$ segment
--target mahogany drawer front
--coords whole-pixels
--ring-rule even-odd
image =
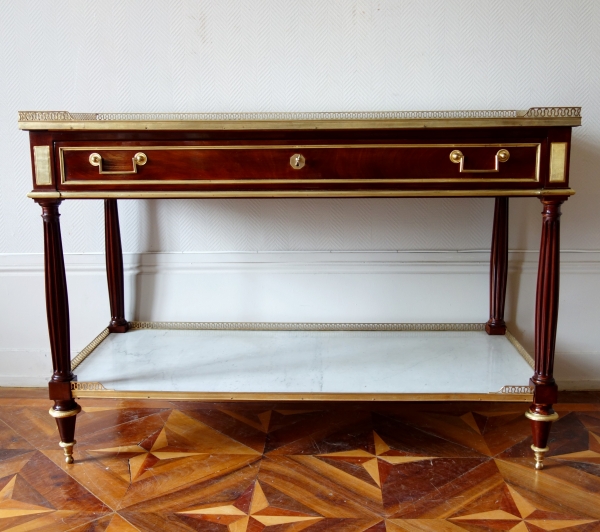
[[[466,144],[462,145],[436,144],[275,145],[129,146],[62,146],[58,148],[61,184],[71,186],[102,185],[159,187],[165,185],[200,186],[204,185],[267,184],[275,186],[279,184],[359,183],[497,183],[506,182],[537,183],[540,178],[540,143],[506,143],[502,144]]]

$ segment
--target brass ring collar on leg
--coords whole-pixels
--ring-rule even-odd
[[[541,448],[534,446],[536,445],[531,445],[531,448],[534,452],[539,453],[544,453],[549,451],[550,450],[549,447]]]
[[[558,413],[554,412],[551,414],[541,414],[530,411],[525,412],[525,416],[532,421],[551,422],[555,421],[559,419]]]
[[[56,410],[50,407],[49,414],[53,417],[58,419],[70,417],[75,416],[81,411],[81,407],[78,405],[76,405],[76,408],[71,410],[66,411]]]

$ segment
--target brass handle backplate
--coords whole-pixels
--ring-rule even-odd
[[[465,157],[460,150],[453,150],[450,154],[450,160],[454,163],[460,164],[459,171],[461,173],[495,173],[499,172],[499,163],[502,162],[503,163],[509,160],[510,154],[508,150],[504,149],[500,149],[495,156],[495,164],[494,169],[479,170],[475,169],[465,169],[464,166]]]
[[[294,154],[290,159],[290,165],[291,165],[293,169],[300,169],[304,167],[305,165],[305,159],[303,155],[299,154]]]
[[[92,153],[89,157],[89,161],[92,166],[99,166],[99,174],[137,174],[137,166],[141,166],[145,165],[148,159],[145,153],[139,152],[134,155],[132,159],[133,166],[133,170],[123,171],[109,171],[103,170],[102,163],[102,156],[97,153]]]

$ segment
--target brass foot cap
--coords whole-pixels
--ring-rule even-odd
[[[65,462],[68,464],[72,464],[74,463],[73,452],[73,448],[76,443],[75,439],[73,442],[59,442],[59,446],[63,448],[64,450],[65,458]]]
[[[544,466],[543,461],[544,458],[544,454],[548,451],[549,451],[549,447],[541,448],[534,446],[536,445],[531,445],[531,448],[534,452],[536,464],[535,462],[535,469],[538,470],[542,470]]]

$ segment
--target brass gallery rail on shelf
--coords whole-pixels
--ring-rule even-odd
[[[538,197],[543,205],[543,219],[537,291],[534,370],[530,383],[534,398],[527,416],[531,420],[536,467],[541,469],[551,423],[557,416],[552,407],[557,397],[553,366],[558,310],[560,205],[574,193],[569,184],[571,129],[582,124],[580,107],[534,108],[524,111],[414,111],[347,113],[241,113],[102,114],[37,111],[19,113],[19,128],[29,131],[34,188],[28,195],[41,205],[44,228],[47,313],[54,371],[48,388],[55,403],[50,412],[56,419],[68,463],[72,462],[76,414],[81,410],[74,399],[79,390],[71,367],[67,294],[59,219],[59,205],[64,199],[104,199],[105,209],[106,255],[111,317],[107,332],[125,334],[129,328],[124,309],[122,252],[116,198],[323,197],[496,197],[490,269],[490,315],[484,330],[491,335],[507,335],[504,319],[508,247],[508,197]],[[398,376],[398,393],[402,394],[402,375]]]
[[[158,389],[156,380],[147,388],[124,390],[122,384],[127,358],[115,351],[112,362],[103,358],[114,349],[113,344],[107,348],[105,353],[94,353],[110,335],[110,329],[106,328],[72,360],[71,369],[75,372],[92,354],[97,366],[83,369],[83,376],[98,378],[97,369],[98,359],[109,365],[116,362],[121,372],[116,389],[105,387],[103,383],[91,381],[72,381],[71,386],[74,397],[135,398],[218,401],[288,401],[292,400],[347,401],[468,401],[531,402],[533,397],[533,387],[525,385],[503,385],[488,392],[474,391],[472,385],[465,389],[465,382],[461,382],[458,390],[455,382],[455,392],[441,391],[406,391],[399,393],[364,391],[358,393],[334,391],[322,382],[318,392],[305,390],[301,392],[290,390],[291,383],[287,382],[284,388],[276,391],[255,373],[254,380],[262,381],[262,392],[233,390],[215,391],[213,382],[211,391],[201,386],[207,382],[199,381],[200,390],[184,389],[185,391],[165,390],[164,384],[171,379],[160,368],[156,372],[161,375]],[[309,337],[304,337],[301,342],[309,342],[319,336],[335,335],[351,333],[345,342],[354,342],[362,333],[374,333],[386,336],[390,333],[407,333],[420,341],[432,334],[449,333],[464,337],[466,333],[485,334],[485,323],[321,323],[185,322],[143,322],[131,321],[129,325],[129,331],[160,331],[162,336],[169,331],[191,332],[196,331],[227,332],[229,337],[245,332],[268,333],[265,338],[270,344],[275,336],[290,333],[308,333]],[[522,367],[535,368],[533,359],[513,335],[507,329],[505,336],[513,352],[512,365],[520,358],[526,363]],[[255,337],[263,364],[272,348]],[[394,363],[401,373],[403,367],[397,355],[390,359],[386,359],[386,367],[381,370],[389,373]],[[212,360],[211,369],[214,378],[231,370],[224,365],[218,368]],[[211,342],[200,344],[197,336],[194,342],[200,358]],[[284,368],[288,362],[283,350],[279,345],[274,351],[282,351],[277,361]],[[479,365],[491,362],[485,359],[486,351],[477,353]],[[323,371],[322,364],[328,357],[322,356],[320,360],[320,372],[321,382],[329,371]],[[408,356],[405,361],[412,367],[419,363],[418,357]],[[128,351],[144,350],[134,342],[128,344]],[[377,353],[376,338],[371,337],[370,350]],[[310,355],[305,361],[293,360],[299,364],[312,362]],[[220,351],[219,358],[227,358],[228,352]],[[367,365],[372,367],[374,362],[372,357],[368,357]],[[323,344],[313,347],[323,354]],[[447,343],[444,348],[447,354],[452,350]],[[170,365],[175,364],[175,357],[170,357]],[[270,375],[278,371],[274,368],[269,368]],[[190,368],[183,363],[188,372],[198,368]],[[473,372],[466,378],[473,380]],[[112,338],[115,342],[122,334]],[[499,335],[494,340],[504,340]],[[495,359],[502,355],[497,351]],[[347,350],[342,356],[348,357]],[[351,383],[345,387],[352,389]]]

